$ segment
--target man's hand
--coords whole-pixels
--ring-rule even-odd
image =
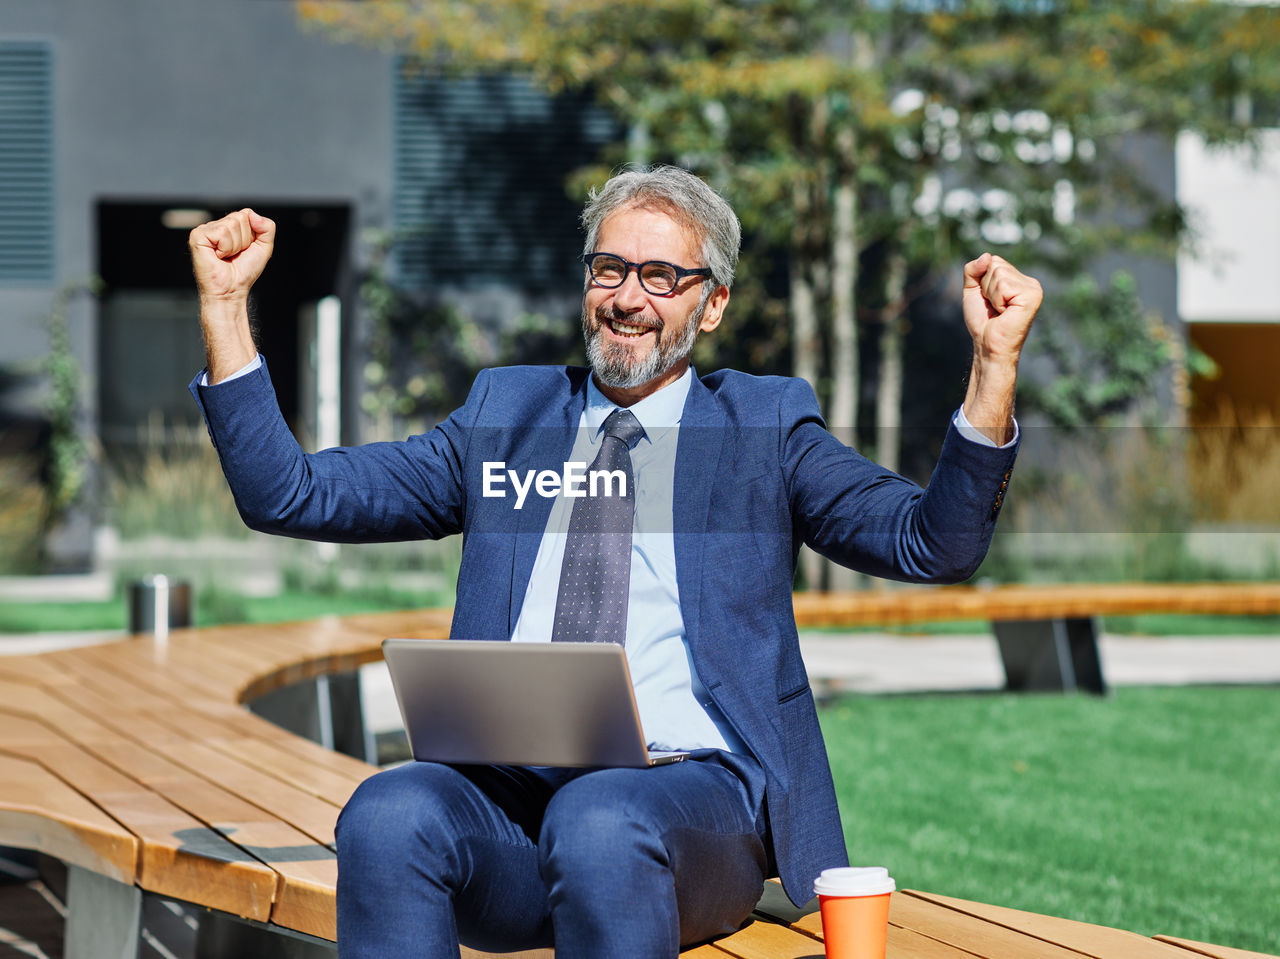
[[[246,299],[250,289],[261,274],[272,253],[275,234],[275,222],[246,208],[220,219],[197,227],[191,231],[188,239],[197,286],[202,299]]]
[[[963,409],[967,420],[997,444],[1007,443],[1013,436],[1013,405],[1018,360],[1035,315],[1044,299],[1039,281],[1022,273],[1002,258],[985,253],[965,265],[962,303],[965,322],[974,343],[973,364]]]
[[[204,224],[191,231],[188,241],[201,304],[201,324],[205,342],[209,383],[216,384],[250,363],[257,354],[248,317],[248,297],[250,289],[263,271],[272,253],[275,234],[275,222],[247,208],[215,221]]]
[[[1043,299],[1043,292],[1039,281],[1020,272],[1007,261],[988,252],[964,266],[963,308],[965,321],[975,346],[975,353],[985,359],[1016,362],[1035,315]]]

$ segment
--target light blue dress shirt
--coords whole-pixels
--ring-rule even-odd
[[[626,651],[644,732],[651,747],[667,749],[719,748],[742,752],[742,744],[696,676],[687,647],[677,584],[673,529],[674,476],[679,424],[692,379],[691,369],[677,381],[628,408],[646,431],[631,452],[635,489],[635,509],[626,636]],[[516,641],[547,641],[551,638],[560,575],[573,498],[558,496],[549,515],[512,639]],[[590,464],[598,453],[604,420],[617,408],[590,380],[584,410],[569,461]]]

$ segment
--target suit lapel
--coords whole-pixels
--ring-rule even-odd
[[[695,372],[682,415],[677,448],[674,479],[673,527],[678,591],[686,635],[692,645],[699,633],[701,605],[700,592],[703,580],[703,557],[712,489],[716,479],[725,430],[725,419],[712,394],[697,377]]]
[[[585,404],[587,377],[578,379],[566,376],[563,401],[550,403],[533,420],[521,442],[519,464],[511,466],[523,475],[528,469],[561,471],[571,452]],[[555,498],[529,494],[517,516],[509,605],[508,636],[513,632],[520,613],[538,551]]]

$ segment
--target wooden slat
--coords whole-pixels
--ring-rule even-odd
[[[149,747],[130,739],[119,726],[130,718],[126,717],[114,716],[100,724],[109,732],[93,737],[86,745],[87,751],[117,771],[129,775],[198,821],[173,836],[186,844],[193,839],[204,848],[208,839],[204,826],[230,842],[235,860],[269,866],[279,878],[271,883],[271,895],[263,898],[261,884],[242,884],[236,871],[211,870],[205,878],[211,887],[194,900],[207,905],[210,898],[220,899],[220,909],[264,921],[279,913],[282,924],[304,932],[334,938],[332,899],[336,876],[336,861],[332,851],[271,813],[265,811],[210,780],[190,772]],[[75,708],[57,702],[51,715],[65,715]],[[230,851],[224,846],[220,851],[224,856]]]
[[[274,779],[282,781],[336,805],[345,804],[355,786],[377,770],[358,760],[333,752],[247,713],[242,707],[206,700],[181,702],[149,689],[147,684],[121,675],[107,679],[104,671],[86,672],[83,682],[73,690],[59,691],[58,696],[94,706],[96,713],[109,717],[123,712],[121,730],[127,733],[135,716],[160,717],[180,726],[207,745]],[[105,687],[131,705],[112,709],[113,698],[102,691]]]
[[[1122,955],[1128,959],[1179,959],[1177,953],[1168,946],[1131,932],[1082,922],[927,893],[908,891],[909,895],[1041,940],[1064,946],[1084,955],[1101,959]]]
[[[230,734],[209,742],[211,747],[234,757],[258,770],[328,802],[343,806],[354,790],[363,780],[376,773],[377,769],[352,758],[326,750],[322,746],[288,733],[254,715],[228,716],[222,728],[230,730]],[[273,727],[264,735],[256,735],[261,726]]]
[[[138,842],[131,833],[72,788],[34,761],[9,755],[0,755],[0,843],[38,851],[128,884],[134,883],[137,872]]]
[[[1137,614],[1153,612],[1192,614],[1280,615],[1280,583],[1246,583],[1236,584],[1094,584],[1052,586],[944,587],[921,587],[833,593],[795,593],[793,603],[798,627],[890,625],[942,620],[983,620],[1040,619]]]
[[[1188,952],[1198,956],[1206,956],[1212,959],[1278,959],[1274,955],[1203,943],[1171,936],[1157,935],[1154,939],[1179,948],[1182,959],[1195,959]]]
[[[1015,955],[1021,959],[1079,959],[1079,953],[1065,947],[1036,939],[1013,930],[905,893],[896,893],[891,901],[890,916],[891,924],[987,959],[1002,959]]]
[[[811,937],[786,926],[763,921],[756,921],[725,939],[716,940],[713,944],[716,949],[738,959],[822,959],[824,950],[820,942]]]
[[[278,881],[274,871],[247,856],[242,850],[161,795],[98,758],[79,742],[70,742],[39,730],[40,722],[13,714],[0,715],[0,753],[36,762],[132,833],[141,844],[137,854],[136,883],[149,891],[263,921],[268,920]],[[49,714],[55,714],[60,704],[50,699]]]
[[[682,950],[680,954],[681,959],[724,959],[729,954],[718,948],[713,944],[705,944]]]
[[[86,650],[80,656],[66,657],[65,667],[80,677],[82,681],[102,683],[109,679],[112,692],[123,691],[120,686],[148,689],[150,695],[172,700],[188,701],[192,699],[230,700],[245,678],[245,671],[227,666],[220,656],[208,656],[201,664],[184,665],[180,657],[152,644],[152,640],[136,640],[129,643]],[[131,706],[136,702],[131,696],[115,695],[122,705]]]
[[[214,783],[288,823],[320,844],[330,846],[334,844],[334,828],[340,807],[267,776],[236,759],[182,733],[150,716],[137,716],[132,718],[130,735],[188,772]]]
[[[887,943],[888,959],[969,959],[974,953],[962,948],[924,936],[917,932],[894,925],[891,920]],[[815,912],[798,918],[791,924],[796,928],[823,941],[820,913]],[[895,899],[904,893],[894,893]]]
[[[275,870],[281,880],[272,914],[284,926],[317,935],[333,938],[332,891],[336,881],[336,859],[333,852],[279,818],[256,807],[238,795],[188,771],[155,752],[128,741],[93,744],[92,750],[115,768],[124,769],[243,850],[245,858],[260,861]],[[327,915],[318,915],[326,910],[316,903],[327,904]]]

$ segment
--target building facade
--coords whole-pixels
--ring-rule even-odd
[[[305,434],[314,435],[321,408],[336,398],[317,393],[324,381],[341,392],[339,425],[328,434],[347,443],[363,439],[360,280],[376,236],[403,236],[394,273],[409,288],[453,297],[485,323],[530,310],[571,315],[582,283],[574,205],[565,192],[565,175],[591,159],[608,129],[590,109],[546,98],[510,77],[449,81],[409,74],[391,53],[336,43],[300,28],[292,4],[271,0],[7,0],[0,12],[0,426],[12,451],[38,435],[46,387],[35,371],[50,347],[44,322],[59,299],[66,303],[71,353],[83,372],[80,427],[104,456],[126,455],[146,428],[191,426],[196,415],[185,385],[204,362],[185,235],[198,222],[249,205],[278,221],[276,255],[255,291],[257,327],[287,418]],[[68,566],[87,563],[94,509],[88,504],[61,547]],[[337,357],[337,379],[314,370],[316,355]],[[339,322],[315,322],[320,302]]]

